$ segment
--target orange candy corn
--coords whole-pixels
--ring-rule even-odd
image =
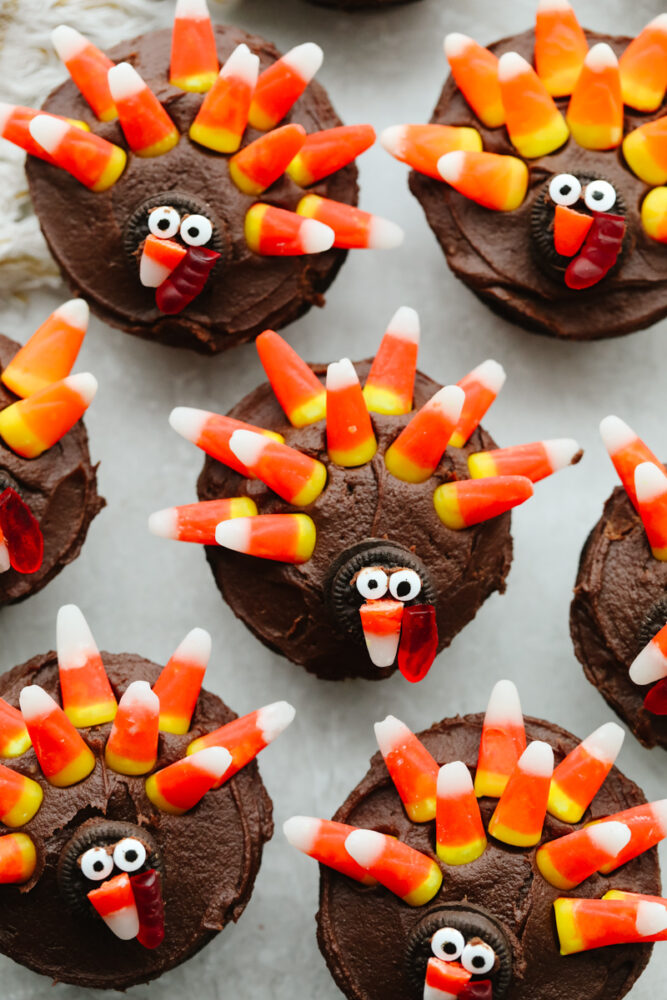
[[[385,465],[393,476],[403,481],[417,483],[424,482],[434,473],[444,454],[459,419],[464,401],[464,392],[459,386],[445,386],[437,392],[414,416],[385,452]]]
[[[489,833],[496,839],[513,846],[528,847],[537,844],[541,838],[553,769],[553,749],[543,741],[532,741],[519,759],[499,800],[488,826]]]
[[[43,797],[43,792],[41,786],[31,779],[5,766],[0,764],[0,822],[6,826],[12,828],[21,826],[30,821],[40,808]]]
[[[278,401],[292,425],[296,427],[303,427],[325,418],[326,414],[326,390],[312,370],[280,335],[271,330],[266,330],[256,339],[256,347],[263,367]]]
[[[241,43],[230,55],[205,98],[189,130],[190,138],[201,145],[222,153],[233,153],[239,148],[247,123],[249,110],[258,75],[259,57],[250,52],[245,44]]]
[[[100,121],[107,122],[117,118],[117,112],[108,85],[108,71],[114,64],[106,55],[76,30],[66,25],[59,25],[52,31],[51,38],[56,52],[66,67],[73,81]]]
[[[154,513],[149,518],[148,526],[151,533],[158,536],[175,540],[211,545],[215,544],[215,529],[220,522],[233,518],[257,515],[258,511],[255,502],[247,496],[227,499],[215,500],[168,508]]]
[[[566,756],[556,768],[553,775],[549,796],[548,811],[562,821],[569,823],[578,823],[604,782],[616,759],[624,741],[624,731],[618,724],[610,722],[599,727]]]
[[[85,300],[77,298],[63,303],[44,321],[29,340],[12,359],[2,373],[2,381],[15,394],[25,398],[70,374],[87,330],[89,314],[89,309]]]
[[[505,116],[498,79],[498,59],[494,54],[464,34],[452,33],[445,36],[444,49],[453,77],[468,103],[481,121],[489,128],[494,128],[504,124]]]
[[[273,184],[285,171],[287,167],[304,144],[306,137],[305,129],[300,124],[289,124],[271,131],[243,148],[230,159],[229,164],[230,176],[238,188],[245,194],[257,196]]]
[[[432,900],[442,884],[442,873],[436,862],[393,837],[373,830],[357,829],[348,835],[345,841],[345,848],[350,856],[382,885],[411,906],[421,906]]]
[[[209,790],[214,789],[231,764],[231,754],[224,748],[215,746],[204,749],[184,758],[149,776],[145,783],[146,795],[159,810],[175,815],[181,815],[193,808]]]
[[[307,187],[343,168],[372,145],[375,140],[375,132],[371,125],[357,125],[355,126],[343,126],[324,130],[308,135],[302,147],[287,167],[287,172],[294,182],[302,187]]]
[[[276,739],[291,723],[295,716],[295,709],[287,701],[279,701],[254,711],[194,740],[187,748],[188,756],[210,746],[222,746],[231,753],[232,761],[225,773],[214,787],[218,787],[232,777],[258,755],[262,750]]]
[[[557,252],[564,256],[574,256],[582,246],[593,223],[593,216],[587,216],[565,205],[556,204],[554,212],[554,224],[553,228],[554,246]]]
[[[623,106],[618,61],[615,54],[607,43],[598,43],[588,52],[571,97],[567,113],[567,121],[574,140],[584,148],[601,150],[614,148],[620,144],[623,136]]]
[[[522,476],[499,476],[485,479],[457,481],[441,484],[434,493],[434,506],[441,521],[448,527],[455,530],[460,530],[493,518],[524,502],[533,495],[533,488],[529,478]]]
[[[312,520],[306,514],[265,514],[254,517],[239,518],[221,523],[216,529],[216,540],[218,544],[231,550],[261,558],[296,564],[307,562],[312,555],[316,541],[316,529]]]
[[[159,731],[185,735],[189,730],[211,651],[211,635],[203,628],[195,628],[190,631],[179,645],[160,674],[152,689],[159,699]]]
[[[437,161],[439,176],[464,196],[486,208],[499,211],[512,211],[521,205],[525,197],[528,184],[528,169],[525,163],[516,157],[485,152],[454,151],[446,154]]]
[[[415,310],[408,307],[400,307],[390,321],[374,359],[363,392],[368,410],[372,412],[393,415],[405,414],[411,412],[420,333],[419,318]]]
[[[472,478],[482,478],[501,475],[520,475],[525,476],[535,483],[572,464],[576,464],[582,455],[578,442],[573,439],[562,438],[537,442],[484,452],[473,453],[468,458],[468,467]]]
[[[176,432],[199,447],[208,454],[243,476],[248,476],[248,470],[238,460],[229,447],[229,441],[235,430],[243,429],[251,430],[275,440],[282,441],[283,439],[280,435],[226,416],[203,410],[186,407],[175,407],[169,417],[169,423]]]
[[[71,604],[60,607],[57,618],[57,646],[61,695],[64,712],[73,725],[80,728],[97,725],[113,720],[116,714],[117,704],[98,650],[85,618],[77,606]]]
[[[217,56],[215,36],[207,7],[206,0],[177,0],[173,26],[169,82],[174,86],[186,91],[201,92],[208,91],[213,85],[218,74],[219,66]]]
[[[34,844],[30,837],[22,833],[15,833],[0,837],[0,884],[20,884],[28,881],[34,872],[37,859]]]
[[[139,932],[139,918],[129,875],[125,872],[103,882],[100,887],[89,892],[87,897],[96,911],[110,930],[121,940],[130,940],[135,938]]]
[[[396,658],[400,640],[403,615],[405,606],[402,601],[385,599],[381,601],[370,601],[361,606],[359,610],[364,639],[369,656],[374,665],[381,668],[391,667]]]
[[[392,249],[403,243],[404,233],[400,227],[391,221],[364,211],[348,204],[323,198],[313,193],[302,197],[296,209],[298,215],[313,219],[331,228],[335,235],[333,246],[345,249],[359,248],[380,249]]]
[[[390,775],[402,801],[408,816],[413,822],[426,822],[436,817],[436,786],[438,775],[438,765],[421,741],[414,735],[406,725],[390,714],[381,722],[376,723],[374,729],[378,745]]]
[[[653,847],[667,836],[667,798],[631,808],[604,818],[605,823],[612,820],[626,824],[631,829],[631,839],[627,845],[612,862],[604,865],[599,869],[603,874],[607,874]]]
[[[134,681],[128,687],[119,702],[118,709],[105,749],[105,760],[108,767],[118,773],[128,775],[139,775],[147,773],[155,766],[158,746],[158,724],[160,708],[160,702],[146,681]]]
[[[68,787],[84,779],[95,768],[95,757],[66,715],[46,691],[37,685],[30,685],[22,689],[20,696],[20,705],[42,773],[49,783],[57,787]]]
[[[650,462],[658,466],[663,472],[667,472],[664,467],[646,445],[628,425],[618,417],[611,415],[604,418],[600,424],[600,433],[604,444],[627,493],[633,505],[637,508],[637,501],[634,480],[635,468],[643,462]]]
[[[0,413],[0,436],[13,451],[25,458],[35,458],[58,442],[74,425],[81,418],[97,391],[97,381],[91,373],[71,375],[40,390],[28,398],[12,404]]]
[[[368,463],[376,453],[377,443],[366,404],[356,372],[350,360],[344,357],[341,361],[332,363],[328,366],[326,381],[326,423],[328,457],[336,464],[345,467],[359,466]]]
[[[551,885],[563,890],[569,890],[576,887],[600,869],[603,864],[613,861],[630,840],[630,831],[625,824],[613,821],[604,822],[578,830],[541,846],[536,853],[536,863],[542,875]]]
[[[274,128],[284,117],[303,92],[320,67],[323,59],[322,49],[314,43],[308,42],[294,47],[260,74],[255,90],[249,113],[249,122],[255,128],[264,131]]]
[[[663,13],[652,20],[628,46],[621,56],[619,61],[623,99],[624,103],[637,110],[649,112],[657,110],[662,103],[667,89],[667,14]]]
[[[11,758],[20,756],[30,747],[31,743],[27,728],[20,711],[12,706],[0,697],[0,757]]]
[[[150,232],[144,242],[140,263],[139,277],[142,285],[153,288],[159,287],[174,270],[187,254],[187,248],[173,240],[166,238],[160,238]]]
[[[616,944],[643,943],[660,940],[667,940],[667,905],[663,902],[654,902],[638,898],[608,898],[609,894],[602,899],[557,899],[554,904],[561,955],[569,955]]]
[[[518,692],[514,684],[508,680],[502,680],[497,682],[492,691],[485,716],[481,738],[474,786],[476,797],[488,796],[498,798],[505,790],[509,778],[526,747],[526,738],[522,711]]]
[[[293,506],[307,506],[315,501],[324,488],[327,478],[326,467],[320,462],[297,450],[252,431],[236,430],[230,440],[230,447],[232,451],[252,475],[264,482],[267,486]]]
[[[437,167],[438,160],[446,153],[458,150],[481,151],[483,147],[481,135],[476,129],[435,124],[403,124],[389,127],[382,132],[380,139],[382,146],[399,161],[407,164],[419,172],[438,180],[442,179]]]
[[[663,243],[667,243],[667,186],[659,186],[650,191],[643,201],[641,209],[641,219],[644,230],[650,238]]]
[[[84,130],[64,120],[60,120],[48,115],[39,114],[29,122],[30,135],[49,156],[54,164],[70,173],[74,178],[94,192],[100,192],[108,189],[114,185],[125,169],[127,158],[124,150],[89,131]]]
[[[543,83],[528,62],[516,52],[509,52],[502,55],[498,64],[498,76],[505,115],[505,121],[511,142],[524,158],[533,158],[543,156],[554,151],[564,144],[569,134],[568,126]]]
[[[630,677],[635,684],[644,685],[660,680],[667,675],[667,624],[660,630],[641,651],[630,666]],[[3,724],[0,720],[0,730]]]
[[[283,832],[289,844],[308,856],[332,869],[365,885],[377,885],[377,880],[352,859],[345,848],[346,839],[357,828],[333,821],[303,816],[293,816],[284,823]]]
[[[579,76],[588,48],[586,36],[567,0],[540,0],[537,11],[535,29],[535,49],[534,54],[536,70],[548,93],[554,97],[562,97],[571,94]]]
[[[497,361],[487,359],[456,383],[465,393],[464,404],[455,430],[449,443],[453,446],[460,448],[465,445],[498,395],[506,379],[505,371]]]
[[[667,477],[660,467],[649,462],[638,464],[635,470],[635,489],[638,511],[643,523],[652,552],[655,558],[661,561],[667,561]]]
[[[461,995],[472,978],[472,974],[465,969],[457,962],[442,961],[434,956],[428,959],[423,996],[423,1000],[452,1000]]]
[[[437,855],[444,864],[457,865],[467,864],[477,859],[485,850],[487,841],[480,811],[469,770],[463,762],[456,761],[446,764],[440,768],[437,783],[436,844]]]
[[[245,235],[247,244],[253,252],[263,255],[288,256],[325,252],[334,245],[335,234],[332,228],[313,219],[266,204],[257,203],[250,208],[245,217]]]
[[[111,68],[108,74],[109,86],[117,108],[120,123],[129,146],[136,155],[149,158],[165,154],[179,142],[178,130],[160,102],[131,64],[124,62]]]
[[[628,134],[623,141],[623,153],[630,168],[640,179],[653,186],[664,185],[667,181],[667,114],[636,129]]]
[[[89,126],[84,122],[60,117],[55,115],[44,115],[41,111],[18,105],[11,105],[0,101],[0,135],[28,153],[50,163],[55,163],[53,158],[33,137],[30,131],[30,124],[37,116],[52,117],[59,121],[65,122],[84,131],[89,132]]]

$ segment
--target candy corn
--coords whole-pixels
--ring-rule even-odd
[[[623,99],[624,103],[637,110],[649,112],[657,110],[662,103],[667,89],[667,14],[663,13],[652,20],[628,46],[621,56],[619,61]]]
[[[437,161],[437,168],[440,176],[461,194],[485,208],[500,211],[512,211],[521,205],[525,197],[528,184],[528,169],[525,163],[516,157],[485,152],[454,151],[446,154]]]
[[[458,865],[467,864],[477,859],[484,852],[487,842],[480,811],[469,770],[463,762],[457,761],[446,764],[440,768],[437,781],[436,846],[438,857],[447,865]]]
[[[232,157],[229,162],[230,176],[238,188],[245,194],[256,196],[264,191],[285,172],[287,166],[302,147],[306,138],[305,128],[298,124],[289,124],[273,130],[246,146]]]
[[[28,153],[50,163],[55,163],[53,158],[33,137],[30,131],[30,124],[34,118],[44,114],[40,111],[23,106],[8,104],[0,101],[0,135]],[[65,122],[84,131],[90,132],[89,126],[82,121],[67,119],[54,115],[44,115],[46,117],[52,117],[59,121]]]
[[[483,147],[481,135],[476,129],[435,124],[406,124],[387,127],[382,133],[379,140],[387,151],[399,161],[407,164],[414,169],[437,180],[442,179],[437,167],[438,160],[447,153],[458,150],[481,151]]]
[[[351,858],[345,847],[346,838],[354,831],[355,827],[333,821],[303,816],[293,816],[284,823],[283,832],[289,844],[308,856],[332,869],[365,885],[377,885],[377,880]]]
[[[254,517],[240,518],[220,523],[216,529],[216,538],[217,544],[235,551],[261,558],[296,564],[307,562],[313,554],[316,540],[316,528],[311,518],[304,514],[265,514]]]
[[[498,76],[505,115],[505,121],[511,142],[523,157],[532,158],[543,156],[556,150],[567,140],[569,133],[568,126],[541,80],[526,60],[516,52],[509,52],[502,55],[498,64]]]
[[[626,423],[616,416],[611,415],[604,418],[600,424],[600,433],[604,444],[615,468],[632,503],[637,509],[637,502],[634,479],[635,468],[642,462],[651,462],[667,473],[664,467],[646,445]]]
[[[51,38],[56,52],[66,67],[73,81],[100,121],[107,122],[117,118],[117,112],[108,86],[108,71],[114,64],[107,56],[76,30],[66,25],[59,25],[52,31]]]
[[[663,903],[631,898],[605,899],[557,899],[554,904],[561,955],[568,955],[617,944],[642,943],[659,940],[667,940],[667,906]]]
[[[408,307],[400,307],[390,321],[372,365],[363,390],[368,411],[391,415],[407,414],[411,411],[420,332],[419,317],[415,310]]]
[[[285,701],[279,701],[254,711],[194,740],[187,748],[188,756],[210,746],[222,746],[231,753],[232,761],[222,777],[214,787],[218,787],[232,777],[252,760],[290,725],[295,716],[295,710],[292,705]]]
[[[131,64],[124,62],[111,68],[108,74],[109,86],[117,108],[119,120],[127,141],[133,152],[139,156],[149,158],[165,154],[179,142],[179,133],[163,106]]]
[[[29,122],[30,135],[49,155],[54,164],[70,173],[74,178],[94,192],[100,192],[108,189],[114,185],[125,169],[127,157],[123,149],[90,132],[82,129],[64,120],[60,120],[48,115],[39,114]]]
[[[630,677],[635,684],[642,685],[658,681],[667,676],[667,625],[664,625],[659,631],[641,651],[630,666]],[[0,714],[0,731],[2,728],[2,718]],[[2,708],[0,704],[0,713]]]
[[[438,633],[435,606],[428,604],[412,604],[404,607],[401,623],[401,633],[397,659],[397,663],[400,673],[411,683],[416,683],[424,679],[431,667],[438,650]]]
[[[190,138],[201,145],[222,153],[233,153],[239,148],[247,123],[249,109],[257,79],[260,58],[254,55],[243,42],[230,55],[205,98],[189,130]]]
[[[624,741],[624,730],[615,723],[610,722],[599,727],[566,756],[554,771],[549,794],[548,811],[563,822],[576,823],[581,820],[588,807],[604,782],[616,759]]]
[[[350,856],[382,885],[411,906],[421,906],[432,900],[442,884],[442,873],[436,862],[393,837],[376,831],[357,829],[348,835],[345,841],[345,848]]]
[[[248,471],[238,460],[229,447],[229,441],[235,430],[243,429],[255,431],[277,441],[283,441],[281,435],[232,418],[208,411],[186,407],[175,407],[169,417],[169,423],[175,431],[211,456],[243,476],[248,476]]]
[[[654,557],[661,561],[667,561],[667,476],[660,467],[649,462],[639,463],[635,470],[635,491],[637,499],[637,506]]]
[[[333,128],[310,134],[287,168],[287,172],[294,182],[302,187],[311,185],[346,166],[375,142],[375,132],[371,125],[356,125]]]
[[[139,931],[139,918],[131,886],[129,875],[124,872],[104,882],[100,887],[89,892],[87,897],[96,911],[110,930],[121,940],[130,940],[136,937]]]
[[[654,846],[667,836],[667,798],[631,808],[604,818],[605,823],[612,820],[626,824],[631,829],[631,838],[628,844],[613,861],[602,866],[600,870],[603,874],[607,874],[648,850]]]
[[[468,467],[472,478],[482,478],[501,475],[518,475],[525,476],[535,483],[559,470],[577,462],[582,454],[578,442],[573,439],[562,438],[543,441],[506,448],[471,454],[468,458]]]
[[[384,721],[376,723],[374,728],[377,742],[392,780],[400,796],[408,816],[414,822],[426,822],[436,817],[436,785],[438,777],[438,765],[421,741],[414,735],[406,725],[390,714]]]
[[[487,359],[456,383],[465,393],[463,407],[455,430],[449,443],[455,447],[460,448],[464,446],[496,398],[503,386],[506,378],[505,371],[497,361]]]
[[[69,375],[77,356],[88,326],[89,308],[84,299],[72,299],[60,306],[46,319],[29,340],[12,359],[2,373],[2,381],[15,394],[24,398]]]
[[[168,508],[151,514],[148,523],[149,531],[154,535],[175,540],[211,545],[215,544],[215,529],[220,522],[239,517],[255,516],[258,512],[256,505],[248,496],[227,499],[215,500]]]
[[[402,229],[391,221],[364,211],[348,204],[323,198],[313,193],[303,197],[297,206],[296,211],[298,215],[314,219],[332,229],[335,235],[333,246],[345,249],[359,248],[380,249],[389,249],[397,247],[403,242],[404,234]]]
[[[80,728],[97,725],[113,720],[116,714],[117,704],[98,650],[85,618],[77,606],[67,605],[60,608],[57,618],[57,647],[61,695],[64,712],[73,725]]]
[[[260,74],[251,103],[249,114],[249,122],[255,128],[264,131],[274,128],[282,119],[301,95],[320,67],[323,59],[322,49],[314,43],[308,42],[294,47]]]
[[[128,775],[139,775],[147,773],[156,765],[158,742],[158,724],[160,709],[160,701],[146,681],[134,681],[128,687],[119,702],[118,709],[105,749],[105,760],[108,767],[118,773]]]
[[[556,204],[554,211],[554,245],[556,252],[564,256],[572,257],[580,250],[594,221],[593,216],[585,215],[565,205]]]
[[[472,978],[472,974],[466,970],[458,963],[446,962],[431,956],[428,960],[422,1000],[452,1000],[461,995]]]
[[[492,691],[485,716],[481,738],[474,786],[476,797],[488,796],[498,798],[504,792],[509,778],[526,747],[526,737],[519,694],[514,684],[508,680],[502,680],[497,682]]]
[[[214,83],[218,74],[218,63],[215,37],[205,0],[177,0],[173,26],[169,83],[185,91],[202,92],[208,91]]]
[[[640,179],[653,186],[664,185],[667,181],[667,115],[641,126],[628,134],[623,141],[623,153],[630,168]]]
[[[20,706],[42,772],[47,780],[56,787],[67,787],[81,781],[90,774],[95,765],[95,757],[66,715],[49,694],[37,685],[23,687],[20,696]]]
[[[529,478],[522,476],[500,476],[484,479],[459,481],[444,483],[437,488],[434,494],[434,506],[441,521],[448,527],[455,530],[460,530],[493,518],[524,502],[533,495],[533,488]]]
[[[571,94],[579,76],[588,50],[588,46],[585,34],[567,0],[540,0],[537,11],[535,29],[535,64],[537,73],[549,94],[554,97],[563,97]]]
[[[579,885],[597,871],[604,864],[614,859],[630,840],[630,831],[625,824],[613,821],[601,823],[578,830],[541,846],[536,853],[536,863],[542,875],[551,885],[563,890],[569,890]]]
[[[187,254],[187,248],[173,240],[158,237],[150,233],[144,242],[140,263],[139,273],[141,284],[147,287],[158,288],[171,274]]]
[[[642,204],[641,211],[642,226],[649,237],[662,243],[667,243],[667,186],[661,186],[655,188],[647,194]]]
[[[326,467],[320,462],[297,450],[252,431],[238,430],[231,435],[230,446],[232,451],[252,475],[264,482],[267,486],[293,506],[307,506],[315,501],[325,487],[327,476]]]
[[[588,52],[573,91],[567,111],[567,123],[575,141],[584,148],[601,150],[614,148],[620,144],[623,136],[623,104],[617,56],[607,43],[598,43]]]
[[[195,628],[190,631],[179,645],[160,674],[152,689],[159,699],[159,731],[179,734],[188,733],[211,652],[211,635],[203,628]]]
[[[19,400],[0,412],[0,436],[13,451],[25,458],[35,458],[58,442],[74,425],[81,418],[97,391],[97,382],[93,375],[87,373],[69,376],[35,393],[27,399]]]
[[[498,60],[496,56],[467,36],[459,33],[451,33],[444,38],[444,49],[453,77],[468,103],[481,121],[489,128],[494,128],[504,124],[505,116],[498,79]]]
[[[488,826],[489,833],[495,838],[505,843],[521,847],[527,847],[537,844],[541,838],[553,769],[553,750],[548,744],[540,741],[532,741],[519,759],[499,800]]]
[[[40,808],[43,797],[42,788],[37,782],[5,766],[0,763],[0,822],[6,826],[12,828],[21,826],[30,821]]]
[[[327,445],[329,457],[335,464],[346,467],[358,466],[370,462],[377,450],[377,444],[373,428],[356,372],[350,360],[344,357],[340,362],[331,363],[328,367],[326,381],[326,423]]]
[[[266,330],[256,339],[256,347],[263,367],[278,401],[292,425],[296,427],[302,427],[326,418],[326,390],[312,370],[280,335],[271,330]]]
[[[245,217],[245,235],[247,244],[253,252],[263,255],[289,256],[324,252],[334,245],[335,234],[332,228],[311,218],[305,219],[300,215],[266,204],[257,203],[250,208]]]
[[[444,454],[459,419],[464,401],[464,392],[459,386],[446,386],[438,391],[414,416],[387,450],[385,454],[385,463],[390,473],[400,480],[416,483],[425,482],[436,470]]]
[[[196,806],[207,792],[215,787],[232,762],[231,754],[224,748],[215,746],[207,748],[181,759],[149,776],[145,783],[146,795],[159,810],[175,815],[181,815]]]
[[[381,668],[390,667],[395,661],[400,640],[402,619],[405,607],[403,601],[384,599],[365,603],[359,608],[364,639],[369,656],[374,665]]]
[[[0,837],[0,884],[20,884],[28,881],[34,872],[37,859],[34,844],[30,837],[22,833],[14,833]]]
[[[20,756],[30,747],[31,743],[27,728],[20,712],[0,697],[0,757],[11,758]]]

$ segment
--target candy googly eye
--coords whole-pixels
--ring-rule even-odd
[[[412,600],[418,595],[422,587],[422,582],[419,576],[414,570],[406,569],[392,573],[389,579],[389,587],[391,595],[397,600],[405,602]]]
[[[462,933],[457,929],[453,927],[445,927],[439,929],[433,936],[431,940],[431,950],[435,956],[445,961],[456,961],[462,954],[465,947],[465,940]]]
[[[146,859],[146,850],[143,844],[137,838],[127,837],[122,840],[115,846],[113,854],[113,861],[120,870],[126,872],[134,872],[141,868]]]
[[[467,944],[463,950],[461,958],[461,963],[466,971],[476,975],[484,974],[490,972],[495,965],[496,957],[494,950],[484,942],[478,942],[474,944]]]
[[[148,225],[150,233],[156,237],[165,239],[170,238],[178,233],[181,222],[179,213],[172,206],[159,206],[151,211],[148,218]]]
[[[386,594],[388,587],[388,578],[386,573],[382,569],[369,567],[361,570],[356,581],[356,586],[359,593],[366,599],[377,599],[381,598]]]
[[[584,198],[586,206],[592,211],[607,212],[612,209],[616,202],[617,196],[615,189],[610,183],[604,180],[595,180],[586,186]]]
[[[581,183],[574,175],[565,173],[554,176],[549,185],[549,195],[551,199],[555,204],[563,206],[570,206],[576,203],[580,196],[581,192]]]
[[[213,232],[213,228],[211,223],[205,216],[194,214],[186,217],[182,223],[180,229],[180,234],[184,242],[191,246],[201,246],[207,243],[210,239]]]
[[[81,858],[80,865],[82,874],[88,879],[92,881],[101,881],[107,878],[113,870],[114,862],[112,858],[103,847],[99,846],[91,848],[84,853]]]

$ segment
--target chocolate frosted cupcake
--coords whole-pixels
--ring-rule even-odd
[[[204,543],[216,582],[228,604],[263,643],[323,678],[336,679],[354,675],[380,680],[398,669],[411,681],[423,679],[435,656],[469,622],[492,591],[503,591],[512,556],[509,509],[533,495],[532,483],[580,457],[579,445],[570,439],[535,443],[499,451],[479,423],[505,381],[498,362],[486,361],[456,384],[443,388],[416,369],[420,321],[414,310],[404,307],[393,316],[374,361],[308,366],[274,331],[264,331],[256,343],[268,379],[224,416],[179,406],[169,417],[173,428],[208,453],[198,484],[199,504],[167,509],[151,516],[149,527],[156,535]]]
[[[591,532],[582,551],[570,616],[570,627],[575,650],[587,677],[645,746],[667,746],[667,498],[667,477],[664,466],[630,427],[617,417],[609,416],[600,423],[603,440],[624,487],[616,487],[604,506],[602,516]]]
[[[261,860],[263,845],[272,835],[271,803],[252,759],[291,722],[295,710],[281,701],[239,719],[216,695],[200,689],[210,650],[210,635],[200,628],[189,632],[164,669],[134,654],[100,654],[81,612],[72,604],[61,609],[58,619],[58,652],[38,656],[0,678],[0,756],[7,758],[0,767],[0,951],[35,971],[81,987],[122,989],[154,978],[195,954],[232,920],[237,921],[249,900]]]
[[[0,334],[0,605],[15,603],[40,590],[79,554],[91,522],[105,503],[97,493],[96,468],[91,465],[86,428],[80,419],[95,394],[97,383],[91,374],[69,375],[87,328],[88,306],[81,299],[63,303],[40,327],[24,347]]]
[[[389,152],[415,169],[409,182],[454,273],[493,310],[534,332],[578,340],[617,336],[651,325],[667,313],[667,145],[664,65],[667,58],[667,14],[654,19],[635,40],[583,31],[566,1],[541,0],[534,29],[497,42],[485,49],[463,34],[448,35],[444,44],[451,70],[429,125],[392,126],[381,138]]]
[[[349,1000],[540,1000],[557,996],[585,1000],[617,1000],[625,995],[648,963],[652,941],[667,939],[667,900],[661,899],[656,843],[667,834],[667,799],[647,805],[640,789],[613,766],[624,732],[613,722],[603,726],[581,743],[566,731],[543,720],[523,718],[515,687],[503,680],[495,686],[487,713],[446,719],[417,736],[392,715],[375,726],[381,753],[372,758],[370,770],[330,821],[294,816],[283,827],[290,844],[322,863],[317,939],[336,983]]]

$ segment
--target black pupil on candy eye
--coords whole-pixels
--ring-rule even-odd
[[[598,190],[593,192],[592,191],[591,197],[596,200],[602,200],[604,196],[603,192]]]
[[[475,956],[472,961],[472,963],[475,967],[480,968],[485,965],[485,959],[481,956]]]
[[[97,872],[102,871],[104,867],[104,863],[100,860],[96,860],[93,865],[93,869]]]
[[[130,849],[125,852],[125,860],[130,863],[132,863],[137,860],[138,855],[136,849]]]
[[[368,581],[368,585],[369,589],[376,589],[378,586],[378,581],[372,578]]]
[[[163,231],[169,228],[170,224],[169,220],[165,216],[158,221],[157,225],[159,229]]]
[[[401,597],[406,596],[410,593],[411,587],[410,583],[407,581],[401,581],[396,588],[397,596]]]
[[[455,954],[457,950],[456,944],[453,942],[446,942],[443,949],[446,954],[451,955]]]
[[[566,196],[570,193],[572,189],[570,184],[565,184],[560,187],[559,192],[562,195]]]
[[[199,229],[195,226],[193,227],[189,227],[187,231],[189,236],[192,238],[197,238],[199,235]]]

